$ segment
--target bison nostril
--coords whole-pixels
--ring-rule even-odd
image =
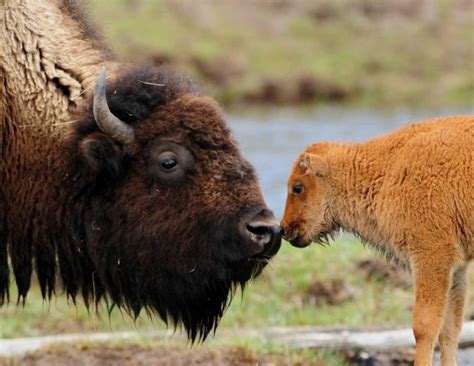
[[[268,243],[271,239],[271,234],[269,230],[267,230],[267,228],[263,226],[256,226],[249,224],[246,227],[247,231],[250,233],[250,237],[254,242],[258,242],[264,244]]]
[[[246,227],[248,231],[257,235],[262,235],[270,233],[270,232],[267,226],[261,225],[256,225],[252,223],[247,225]]]
[[[275,224],[271,224],[260,221],[255,222],[251,222],[246,225],[246,228],[252,241],[263,244],[263,245],[267,244],[272,241],[273,237],[278,236],[280,231],[279,226]]]

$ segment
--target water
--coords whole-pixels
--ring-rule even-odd
[[[327,140],[346,142],[353,141],[360,141],[392,131],[407,123],[433,117],[464,114],[474,114],[474,107],[427,110],[399,109],[390,111],[356,108],[326,107],[303,112],[292,109],[276,109],[272,112],[258,113],[250,113],[243,115],[235,115],[230,117],[231,126],[245,156],[256,168],[268,206],[272,208],[277,218],[282,217],[286,195],[286,183],[292,163],[303,149],[311,143]]]

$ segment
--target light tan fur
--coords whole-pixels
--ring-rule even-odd
[[[34,0],[0,0],[0,129],[22,129],[22,134],[28,139],[29,130],[54,136],[67,128],[73,112],[83,105],[90,95],[101,65],[106,66],[109,77],[113,78],[117,65],[102,45],[92,37],[84,35],[89,31],[71,13],[63,0],[38,1]]]
[[[402,128],[394,133],[359,144],[320,143],[310,146],[296,160],[289,178],[286,208],[281,224],[286,238],[296,246],[302,247],[340,229],[355,233],[367,242],[411,268],[415,287],[415,304],[413,312],[413,328],[417,346],[415,366],[431,365],[435,341],[439,339],[443,366],[455,365],[458,340],[462,325],[466,293],[466,270],[468,263],[474,256],[474,116],[458,116],[420,122]],[[293,187],[297,182],[303,185],[302,193],[295,193]]]
[[[0,237],[4,236],[3,218],[7,216],[2,197],[19,195],[17,181],[29,182],[32,191],[38,189],[37,179],[53,166],[60,166],[57,161],[65,158],[56,153],[73,123],[78,111],[82,110],[90,98],[101,65],[105,65],[109,79],[113,79],[120,65],[98,38],[94,37],[92,30],[86,28],[80,16],[80,10],[73,0],[0,0]],[[15,161],[8,173],[5,168],[5,161]],[[49,156],[46,162],[44,156]]]

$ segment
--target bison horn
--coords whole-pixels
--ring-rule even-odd
[[[133,128],[112,114],[107,103],[106,92],[106,72],[104,67],[102,65],[96,85],[93,103],[93,112],[94,118],[101,131],[107,134],[114,140],[126,144],[131,143],[134,139],[134,133]]]

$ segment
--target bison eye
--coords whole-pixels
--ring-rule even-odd
[[[184,182],[187,175],[191,172],[194,165],[194,157],[187,147],[173,142],[155,140],[149,148],[147,160],[148,172],[154,182],[175,187]]]
[[[303,184],[298,182],[299,183],[294,183],[292,187],[292,193],[297,195],[302,193],[304,189],[304,185]]]
[[[165,170],[170,171],[176,168],[178,164],[178,162],[176,158],[170,157],[165,157],[160,160],[160,164],[161,168]]]

